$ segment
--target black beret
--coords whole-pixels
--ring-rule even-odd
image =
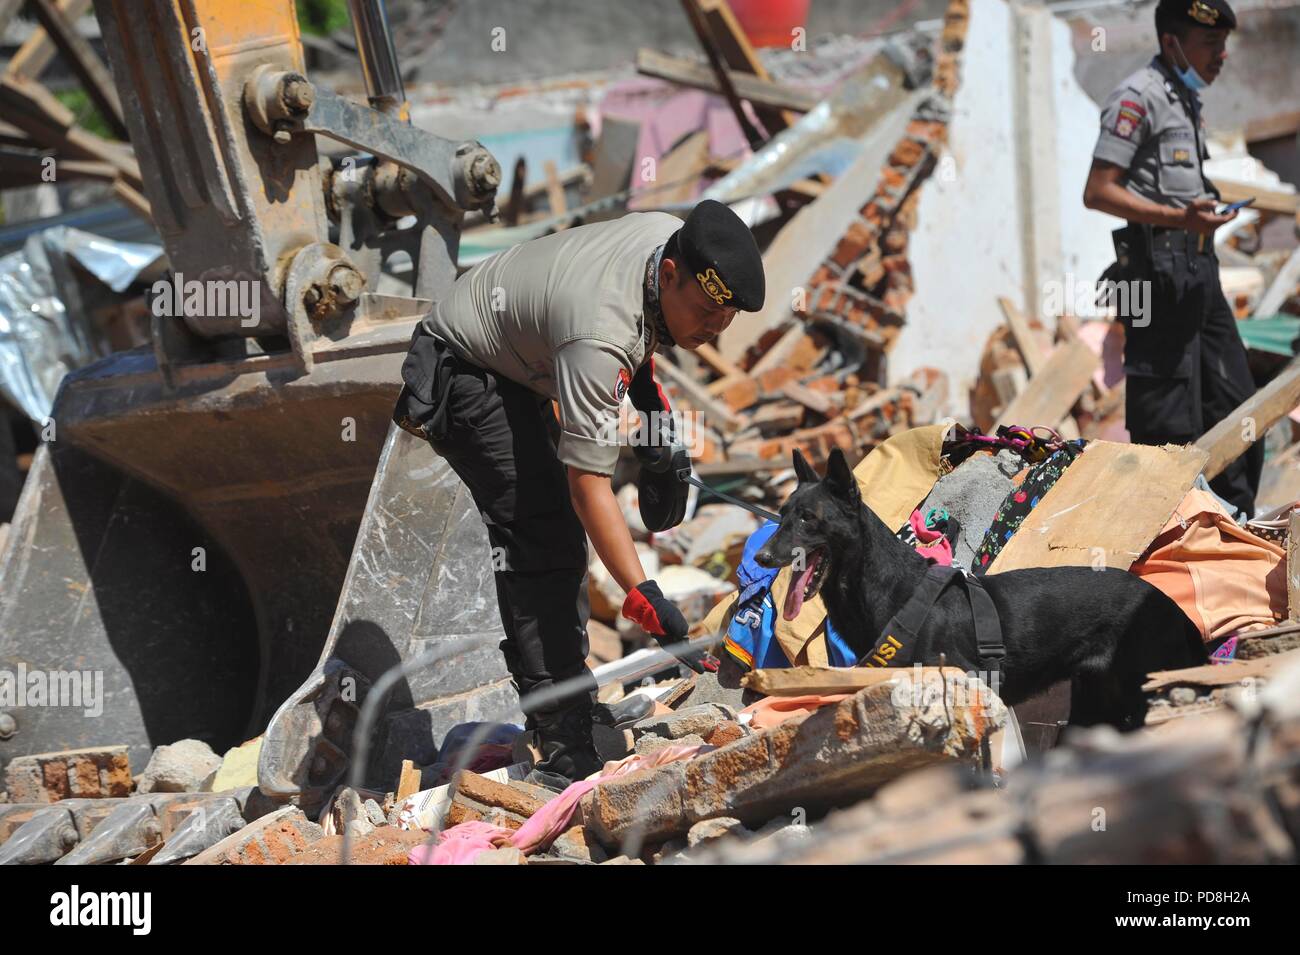
[[[1157,15],[1161,18],[1182,22],[1188,25],[1214,29],[1234,30],[1237,26],[1236,16],[1226,0],[1160,0],[1157,9]]]
[[[765,299],[765,281],[762,259],[750,228],[726,205],[714,200],[704,200],[693,209],[677,234],[677,245],[685,266],[708,295],[720,305],[729,305],[744,311],[759,311]]]

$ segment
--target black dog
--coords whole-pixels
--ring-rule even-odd
[[[1066,567],[1012,571],[980,578],[1000,621],[1006,653],[1001,665],[999,695],[1006,704],[1017,704],[1063,679],[1072,679],[1071,724],[1108,723],[1124,730],[1143,725],[1146,708],[1141,686],[1148,672],[1203,664],[1208,659],[1198,629],[1169,597],[1136,576],[1122,570]],[[781,525],[755,557],[766,568],[785,566],[802,557],[783,608],[787,620],[797,614],[804,601],[821,591],[835,629],[863,660],[927,573],[928,561],[894,535],[862,501],[856,480],[838,448],[831,455],[823,481],[797,450],[793,459],[800,483],[781,510]],[[946,586],[929,613],[923,629],[925,652],[911,662],[937,666],[940,651],[949,665],[968,671],[981,670],[970,604],[961,586]]]

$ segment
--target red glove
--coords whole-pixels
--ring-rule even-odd
[[[688,625],[680,610],[664,596],[655,580],[646,580],[636,586],[627,596],[622,609],[623,616],[639,625],[667,649],[673,644],[683,642],[687,639]],[[701,650],[680,655],[679,659],[697,673],[708,671],[715,672],[720,664],[715,658]]]

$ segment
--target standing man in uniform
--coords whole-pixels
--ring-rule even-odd
[[[1084,206],[1129,220],[1127,227],[1115,233],[1118,262],[1105,275],[1111,279],[1150,282],[1149,314],[1125,317],[1126,420],[1133,442],[1152,445],[1193,442],[1256,391],[1235,321],[1222,291],[1212,234],[1237,213],[1219,214],[1218,192],[1203,174],[1202,163],[1208,156],[1199,93],[1219,76],[1227,57],[1226,43],[1237,21],[1226,0],[1160,0],[1154,17],[1160,52],[1144,67],[1123,81],[1108,99],[1102,112],[1101,129],[1084,195]],[[1263,443],[1258,440],[1210,483],[1220,496],[1252,515],[1263,462]]]
[[[587,669],[587,538],[627,597],[621,612],[666,645],[686,640],[688,622],[644,571],[610,482],[617,461],[619,409],[626,395],[644,415],[656,414],[665,433],[633,448],[644,466],[690,465],[676,438],[666,398],[654,379],[653,351],[677,346],[691,350],[713,341],[738,312],[761,309],[765,290],[761,257],[749,228],[724,204],[705,200],[683,221],[665,213],[629,214],[618,220],[586,225],[520,244],[481,263],[463,275],[417,327],[402,372],[404,386],[392,417],[401,428],[430,441],[470,489],[492,542],[499,609],[506,638],[500,645],[542,756],[534,780],[558,789],[601,768],[590,736],[595,686]],[[562,700],[533,704],[528,695],[585,674],[590,688]],[[683,660],[697,670],[713,661],[698,654]],[[670,476],[684,501],[685,484]]]

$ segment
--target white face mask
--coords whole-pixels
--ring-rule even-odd
[[[1177,49],[1178,54],[1187,65],[1185,69],[1175,66],[1175,71],[1179,78],[1191,91],[1195,92],[1206,88],[1208,84],[1191,65],[1183,50],[1177,37],[1172,37],[1174,44]]]

